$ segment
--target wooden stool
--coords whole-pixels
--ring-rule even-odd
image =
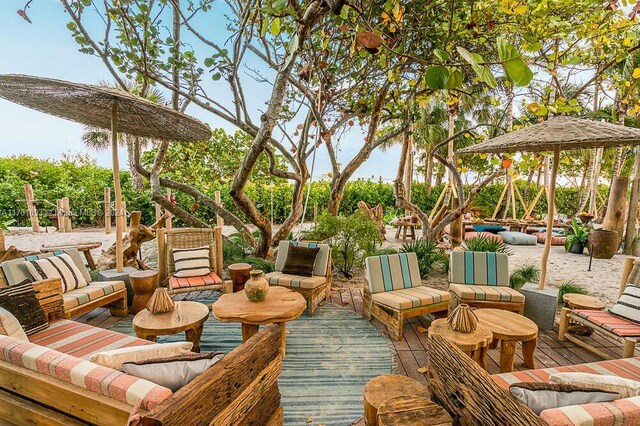
[[[364,408],[366,424],[370,426],[377,426],[377,417],[378,411],[383,402],[392,397],[418,397],[429,398],[429,393],[425,386],[415,380],[403,375],[382,375],[371,380],[365,385],[364,392]]]
[[[145,309],[147,304],[157,287],[158,272],[153,270],[142,270],[140,271],[136,271],[129,274],[130,282],[134,292],[133,300],[131,310],[134,315]]]
[[[429,399],[424,397],[402,396],[397,396],[386,400],[379,406],[377,417],[377,422],[378,426],[403,426],[407,425],[418,426],[447,426],[453,424],[450,416],[446,410]]]
[[[593,296],[571,293],[563,295],[563,301],[568,308],[573,309],[596,310],[605,310],[605,303]],[[574,322],[570,321],[569,326],[567,330],[573,334],[585,336],[589,336],[593,333],[593,329],[590,327],[578,324]]]
[[[238,292],[244,290],[245,283],[249,280],[250,276],[250,272],[252,268],[250,264],[246,263],[235,263],[228,266],[229,276],[233,284],[233,293]]]

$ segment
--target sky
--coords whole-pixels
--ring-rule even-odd
[[[58,0],[34,0],[27,12],[33,24],[27,22],[16,13],[18,9],[22,9],[26,0],[0,0],[0,74],[11,73],[26,74],[92,84],[112,80],[100,59],[78,52],[78,47],[66,26],[69,19]],[[95,159],[100,166],[111,167],[110,151],[99,152],[85,148],[80,139],[83,129],[81,125],[59,118],[47,115],[0,99],[0,156],[26,154],[41,158],[58,160],[66,153],[86,153]],[[375,151],[370,158],[356,173],[354,177],[393,179],[397,171],[398,147],[385,152]],[[251,93],[251,110],[256,111],[256,122],[260,110],[264,110],[270,91],[269,84],[260,84],[246,77],[245,93]],[[363,134],[358,131],[352,131],[345,135],[340,144],[339,163],[346,164],[355,154],[363,142]],[[210,32],[208,36],[224,41],[230,36],[224,25],[223,17],[206,15],[199,23]],[[221,127],[228,131],[235,131],[232,126],[197,107],[191,106],[186,112],[214,127]],[[321,177],[332,171],[326,151],[323,147],[318,153],[314,176]],[[120,150],[122,168],[126,168],[126,151]],[[221,99],[228,97],[228,92],[221,87],[219,91]],[[96,22],[95,30],[100,29]],[[211,89],[216,89],[212,82]]]

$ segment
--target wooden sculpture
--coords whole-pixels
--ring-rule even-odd
[[[167,288],[162,287],[155,290],[155,291],[147,303],[147,307],[148,311],[154,314],[169,312],[173,310],[175,306],[173,301],[170,296]]]
[[[379,204],[374,208],[364,201],[359,201],[357,204],[359,210],[369,217],[376,225],[380,233],[380,237],[381,241],[385,240],[386,231],[386,227],[383,220],[384,218],[384,210],[381,204]]]
[[[448,317],[447,321],[454,331],[457,331],[463,333],[470,333],[476,330],[478,323],[476,315],[471,311],[470,307],[466,304],[460,304],[454,309]]]

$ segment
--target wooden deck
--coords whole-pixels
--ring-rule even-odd
[[[425,366],[427,361],[427,335],[426,331],[432,318],[428,316],[422,316],[405,320],[402,341],[392,341],[396,351],[396,358],[398,366],[398,373],[406,375],[426,384],[426,375],[417,370]],[[540,331],[538,344],[535,357],[536,363],[536,368],[546,368],[601,361],[600,357],[569,342],[560,342],[557,338],[557,324],[553,331]],[[340,291],[332,291],[331,302],[353,310],[362,315],[363,296],[360,289],[340,289]],[[78,321],[105,328],[109,327],[118,322],[121,318],[111,316],[108,309],[100,308],[77,318]],[[613,357],[620,357],[622,352],[621,346],[617,342],[595,334],[587,340],[592,344]],[[490,374],[499,373],[499,349],[490,349],[487,358],[487,368]],[[193,292],[174,295],[174,300],[191,300],[207,298],[209,292]],[[515,370],[525,370],[519,345],[514,366]],[[386,329],[384,325],[375,319],[373,323],[381,332],[386,334]]]

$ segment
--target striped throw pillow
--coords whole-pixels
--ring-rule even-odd
[[[46,318],[43,310],[37,298],[34,290],[32,284],[28,283],[26,284],[9,286],[0,290],[0,306],[13,315],[19,322],[27,336],[34,334],[49,327],[49,324]]]
[[[203,246],[203,247],[184,249],[173,249],[173,257],[175,268],[174,276],[179,277],[191,277],[207,275],[211,273],[209,257],[209,246]]]
[[[89,285],[82,273],[71,258],[67,253],[51,256],[39,259],[29,260],[24,262],[27,269],[35,281],[40,281],[45,279],[58,278],[62,280],[62,289],[63,293]]]
[[[612,314],[637,323],[640,323],[640,287],[633,285],[627,285],[623,293],[616,303],[608,310]]]

